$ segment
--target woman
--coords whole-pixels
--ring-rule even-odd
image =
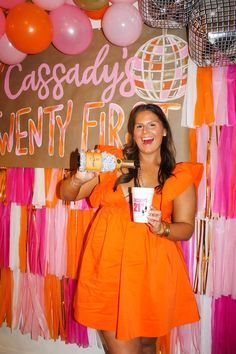
[[[193,233],[196,204],[196,193],[195,186],[199,183],[203,167],[199,164],[182,163],[176,164],[172,136],[169,124],[162,110],[155,104],[141,104],[132,110],[128,124],[129,141],[125,147],[123,153],[125,158],[139,160],[140,168],[123,173],[117,171],[104,173],[97,176],[90,172],[78,172],[61,184],[61,198],[69,200],[79,199],[90,196],[91,205],[99,208],[89,232],[80,272],[75,302],[75,317],[82,324],[100,330],[110,354],[128,354],[155,353],[156,338],[167,334],[173,327],[200,320],[193,292],[190,284],[179,241],[188,240]],[[133,222],[130,203],[130,191],[132,186],[156,187],[147,225]]]

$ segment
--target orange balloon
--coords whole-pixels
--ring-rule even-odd
[[[6,19],[6,33],[9,40],[15,48],[21,51],[28,54],[35,54],[40,52],[46,49],[50,45],[52,38],[53,33],[51,20],[47,12],[38,6],[34,4],[30,3],[22,3],[10,9]]]
[[[89,18],[96,20],[102,19],[102,18],[109,6],[107,3],[106,5],[101,8],[102,9],[97,10],[85,11],[85,12]]]

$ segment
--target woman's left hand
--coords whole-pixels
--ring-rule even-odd
[[[148,225],[152,233],[157,234],[161,234],[162,232],[163,225],[162,224],[162,215],[161,211],[157,209],[152,206],[151,207],[148,216]]]

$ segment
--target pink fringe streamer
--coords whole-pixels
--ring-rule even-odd
[[[236,299],[236,280],[235,276],[236,272],[235,246],[236,242],[235,236],[236,224],[236,219],[230,219],[221,218],[217,219],[213,219],[212,222],[212,235],[213,233],[211,249],[210,265],[212,272],[211,291],[210,295],[214,297],[214,298],[218,298],[223,295],[226,296],[230,295],[232,298]]]
[[[5,268],[9,267],[9,257],[10,237],[10,204],[6,204],[0,203],[0,266],[1,268]]]
[[[44,278],[37,275],[33,275],[29,273],[22,273],[15,271],[14,276],[15,283],[18,283],[18,287],[14,287],[14,291],[17,291],[18,293],[14,295],[16,301],[15,305],[14,326],[15,328],[19,327],[20,331],[24,334],[30,333],[32,339],[37,340],[39,336],[49,339],[49,331],[44,313],[45,313],[44,304]]]
[[[46,216],[46,212],[45,208],[39,209],[29,209],[28,218],[28,255],[29,271],[34,274],[42,275],[46,275],[45,252],[46,252],[45,247],[45,230]]]
[[[34,173],[34,169],[32,168],[10,168],[8,169],[7,170],[7,174],[6,197],[6,201],[9,202],[14,202],[18,204],[19,205],[30,205],[32,201],[33,189]]]
[[[80,346],[84,347],[88,347],[89,345],[87,329],[88,328],[80,324],[74,320],[73,311],[73,301],[76,288],[76,280],[72,279],[64,279],[64,299],[65,307],[66,325],[66,329],[67,337],[66,342],[69,343],[75,343]]]
[[[61,201],[59,201],[55,208],[46,208],[46,223],[45,238],[46,260],[46,265],[48,274],[52,274],[57,276],[61,279],[66,273],[67,259],[66,228],[67,226],[68,214],[67,207],[63,205]]]
[[[213,301],[212,306],[212,350],[211,354],[232,354],[236,352],[236,338],[235,334],[236,322],[236,301],[231,299],[230,297],[221,297],[221,298]]]
[[[227,75],[227,97],[228,115],[228,125],[235,125],[236,123],[236,65],[230,65],[228,66]]]
[[[194,280],[194,259],[195,253],[194,255],[195,241],[195,235],[194,232],[190,240],[186,241],[182,241],[181,244],[183,252],[183,253],[188,270],[190,281],[192,286],[193,286]]]
[[[227,99],[227,68],[226,66],[224,67],[213,67],[212,70],[212,86],[213,90],[214,106],[214,112],[216,125],[228,125],[228,120]]]
[[[234,126],[231,127],[223,126],[221,132],[218,150],[218,163],[216,175],[215,188],[213,207],[213,212],[222,216],[232,218],[236,218],[236,189],[235,185],[236,175],[236,146],[235,142],[236,136],[236,127]]]

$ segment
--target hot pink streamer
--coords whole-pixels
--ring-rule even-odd
[[[236,126],[232,126],[234,127],[231,127],[232,131],[232,142],[230,159],[231,165],[231,169],[230,182],[229,180],[230,185],[229,204],[228,216],[231,218],[235,218],[236,216],[236,169]],[[228,161],[228,156],[227,159]]]
[[[20,205],[30,205],[32,201],[33,189],[34,173],[34,169],[32,168],[11,168],[7,169],[7,175],[6,196],[6,200],[9,202],[15,202]]]
[[[234,181],[235,172],[232,167],[232,151],[235,151],[234,145],[235,145],[234,141],[235,133],[234,131],[235,127],[222,126],[218,150],[218,163],[216,175],[215,188],[213,207],[213,212],[221,215],[227,217],[236,217],[236,210],[230,209],[230,197],[232,190],[235,192]]]
[[[230,65],[228,66],[227,75],[227,96],[228,116],[228,124],[231,125],[235,125],[236,123],[236,65]]]
[[[41,208],[36,210],[36,226],[39,236],[39,251],[38,268],[39,272],[37,273],[40,275],[46,275],[45,255],[46,250],[45,249],[45,234],[46,214],[46,208]]]
[[[232,354],[236,352],[236,338],[235,334],[236,322],[236,301],[231,299],[230,297],[222,297],[212,302],[212,349],[211,354]]]
[[[16,189],[16,170],[18,169],[14,168],[8,168],[7,171],[6,188],[6,201],[10,203],[11,201],[15,201]]]
[[[0,203],[0,266],[1,268],[5,268],[9,267],[9,257],[10,237],[10,204],[6,204]]]
[[[64,298],[66,322],[66,329],[67,337],[66,342],[69,343],[75,343],[80,346],[84,347],[88,347],[89,345],[87,329],[86,327],[80,324],[74,320],[73,311],[73,302],[76,286],[76,280],[72,279],[64,279]]]
[[[89,202],[89,199],[88,198],[84,198],[83,200],[82,198],[82,210],[88,210],[92,208]]]

